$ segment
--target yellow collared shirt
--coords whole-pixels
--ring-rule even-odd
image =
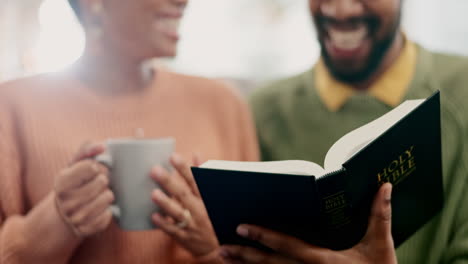
[[[370,88],[365,91],[377,99],[390,106],[395,107],[401,102],[412,80],[415,70],[417,55],[417,49],[415,44],[409,40],[405,40],[405,44],[401,53],[386,72],[380,76],[378,80],[372,84]],[[319,96],[327,108],[331,111],[336,112],[355,94],[359,92],[350,85],[335,80],[331,75],[321,59],[315,67],[315,86]]]

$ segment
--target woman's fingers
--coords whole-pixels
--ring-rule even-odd
[[[177,225],[173,218],[169,216],[164,216],[158,213],[157,213],[152,216],[153,221],[155,224],[157,226],[170,235],[175,236],[179,239],[184,239],[187,235],[186,230],[177,226]]]
[[[78,226],[77,228],[82,235],[87,236],[92,235],[98,232],[104,231],[109,225],[112,219],[112,212],[108,209],[103,211],[89,222],[83,225]]]
[[[193,156],[192,161],[193,159],[193,165],[194,167],[198,167],[202,165],[203,163],[203,159],[201,154],[199,153],[194,153]]]
[[[94,161],[90,160],[85,160],[79,162],[68,168],[62,171],[60,175],[57,177],[55,185],[57,191],[59,191],[58,194],[60,196],[64,193],[66,193],[71,190],[81,187],[87,183],[91,181],[100,174],[102,173],[101,169],[98,164]]]
[[[155,203],[164,211],[166,215],[170,216],[178,222],[188,221],[187,220],[188,216],[187,215],[187,209],[183,208],[179,203],[170,198],[164,193],[159,189],[158,189],[153,192],[152,196]],[[187,223],[188,227],[191,223]]]
[[[55,180],[55,188],[56,206],[65,223],[67,223],[72,231],[79,237],[91,235],[103,230],[101,225],[110,221],[101,220],[97,222],[96,218],[101,216],[103,212],[108,211],[108,208],[114,199],[113,193],[108,188],[109,181],[107,176],[96,162],[91,160],[84,160],[76,163],[69,168],[63,170]]]
[[[104,174],[101,174],[83,186],[77,189],[70,190],[69,192],[63,194],[64,198],[68,198],[61,204],[68,211],[72,213],[77,210],[81,207],[89,203],[102,193],[108,188],[109,184],[109,180],[108,176]]]
[[[87,224],[92,221],[95,217],[99,215],[103,212],[109,209],[110,206],[114,200],[114,194],[109,190],[107,190],[94,199],[89,203],[81,208],[72,215],[70,219],[72,223],[78,226]]]
[[[200,197],[200,193],[197,185],[193,176],[191,169],[189,165],[180,155],[176,154],[173,154],[171,158],[171,163],[176,170],[179,174],[184,179],[186,183],[190,188],[193,194],[199,197]]]
[[[175,173],[171,175],[164,169],[162,167],[156,166],[152,171],[151,175],[154,180],[156,180],[160,187],[168,193],[170,197],[174,198],[178,201],[185,207],[192,207],[194,201],[193,197],[194,195],[187,184],[182,178],[182,177]]]
[[[73,158],[71,164],[72,164],[76,163],[85,159],[91,158],[97,155],[101,154],[105,151],[105,147],[104,145],[99,143],[94,143],[86,142],[80,146],[80,148]]]

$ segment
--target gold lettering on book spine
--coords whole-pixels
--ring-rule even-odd
[[[401,182],[405,179],[416,170],[416,164],[415,160],[414,151],[415,147],[411,145],[411,147],[394,160],[390,162],[390,164],[386,167],[379,173],[377,175],[379,185],[389,182],[395,185],[399,184]]]
[[[343,191],[330,196],[329,196],[324,199],[325,211],[325,212],[329,212],[338,209],[340,209],[346,206],[345,194],[344,191]]]
[[[351,222],[351,217],[348,211],[348,205],[346,196],[344,191],[341,191],[323,198],[324,219],[328,229],[333,230],[337,230],[347,225]]]

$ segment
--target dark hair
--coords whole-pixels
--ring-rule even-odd
[[[80,12],[79,7],[78,0],[68,0],[69,3],[73,11],[78,18],[80,17]]]

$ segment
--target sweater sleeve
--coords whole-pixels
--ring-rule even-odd
[[[22,157],[20,150],[20,144],[17,127],[12,109],[5,100],[0,100],[0,264],[35,263],[62,264],[67,262],[73,251],[79,243],[59,216],[55,206],[53,194],[49,195],[31,210],[27,211],[26,204],[25,185],[22,175]]]

